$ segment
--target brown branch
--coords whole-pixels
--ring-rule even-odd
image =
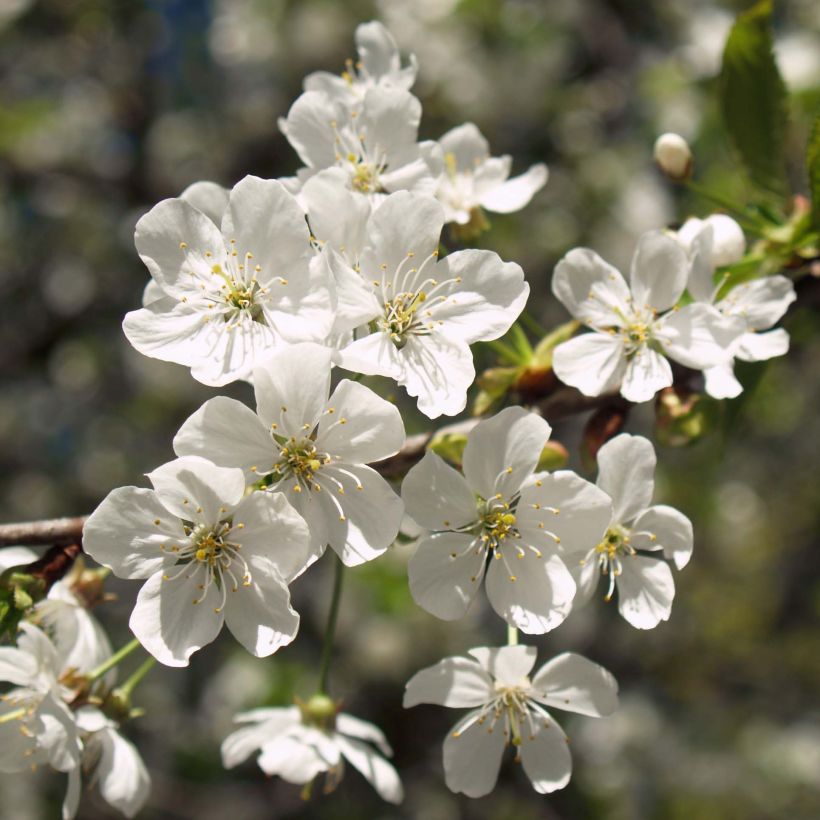
[[[82,529],[87,516],[71,517],[0,525],[0,547],[23,545],[29,546],[79,543],[82,536]]]

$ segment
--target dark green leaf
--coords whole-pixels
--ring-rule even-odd
[[[763,0],[739,15],[730,33],[724,50],[720,84],[721,104],[728,131],[752,180],[762,187],[772,191],[783,192],[785,181],[783,150],[787,92],[776,63],[772,48],[771,18],[772,6],[771,0]]]

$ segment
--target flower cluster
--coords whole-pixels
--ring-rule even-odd
[[[202,181],[152,208],[136,225],[135,245],[151,276],[140,307],[124,317],[124,334],[140,353],[189,367],[194,378],[216,388],[241,379],[253,386],[255,408],[223,395],[210,398],[183,423],[172,442],[176,458],[146,475],[152,486],[115,488],[88,518],[83,531],[83,550],[118,577],[144,581],[129,620],[136,642],[165,666],[182,667],[226,627],[250,654],[267,658],[296,639],[300,621],[289,588],[329,552],[337,574],[317,692],[305,701],[243,713],[221,749],[225,767],[237,766],[256,752],[261,770],[310,789],[320,774],[331,792],[350,763],[387,802],[400,802],[403,789],[381,730],[341,710],[327,693],[327,671],[343,570],[380,558],[394,543],[403,525],[419,529],[407,576],[418,606],[444,621],[463,617],[484,586],[490,607],[508,628],[508,646],[475,648],[419,671],[408,683],[403,705],[432,704],[471,709],[444,742],[444,773],[448,788],[476,798],[492,790],[507,745],[539,794],[565,787],[572,767],[565,735],[548,708],[604,717],[617,707],[617,686],[610,672],[574,653],[561,653],[532,674],[537,648],[518,645],[518,631],[539,636],[556,628],[592,595],[602,575],[622,617],[639,630],[669,619],[675,588],[670,564],[683,570],[694,548],[689,518],[667,505],[653,504],[656,453],[648,439],[621,433],[599,447],[596,484],[565,468],[551,473],[542,467],[552,428],[536,411],[514,405],[471,425],[462,450],[445,459],[429,448],[396,487],[377,466],[405,445],[405,426],[398,406],[359,381],[368,375],[392,378],[430,419],[462,412],[475,375],[471,345],[506,335],[524,308],[530,291],[520,267],[485,249],[444,252],[439,239],[446,223],[460,243],[486,227],[486,211],[508,213],[524,207],[548,179],[541,163],[510,180],[511,157],[494,157],[477,127],[467,122],[434,141],[418,141],[422,106],[412,93],[417,61],[403,65],[395,41],[382,25],[371,21],[356,29],[357,58],[338,76],[313,73],[279,126],[303,163],[294,177],[276,180],[247,176],[230,189]],[[551,290],[577,320],[591,329],[550,349],[554,375],[590,397],[616,391],[636,403],[673,384],[672,361],[704,373],[706,391],[718,399],[739,394],[733,361],[766,359],[787,352],[788,335],[774,326],[794,298],[792,283],[781,275],[735,284],[730,269],[746,252],[743,231],[728,217],[718,215],[640,237],[628,279],[589,249],[574,248],[556,265]],[[17,771],[41,761],[70,776],[63,816],[76,814],[82,775],[92,774],[106,800],[130,818],[145,802],[150,780],[137,751],[118,731],[132,712],[128,699],[135,680],[116,689],[113,668],[130,649],[116,653],[70,583],[61,581],[22,623],[16,646],[0,648],[0,679],[12,687],[0,697],[0,771]],[[658,147],[658,162],[668,167],[678,146],[666,140]],[[681,179],[691,172],[691,156],[674,172]]]

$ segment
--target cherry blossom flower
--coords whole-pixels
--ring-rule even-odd
[[[383,375],[394,379],[418,400],[419,409],[430,418],[459,413],[466,404],[466,392],[475,375],[469,344],[494,339],[504,334],[522,310],[530,291],[519,265],[503,262],[494,252],[479,250],[458,251],[438,260],[438,246],[445,215],[439,203],[430,197],[401,191],[386,198],[369,220],[367,244],[357,264],[357,272],[372,289],[369,320],[370,334],[361,336],[341,350],[339,360],[341,367],[369,375]]]
[[[303,705],[280,708],[263,708],[237,715],[234,722],[247,724],[227,737],[222,745],[222,759],[226,769],[237,766],[258,750],[257,764],[268,775],[276,775],[291,783],[309,784],[321,773],[326,773],[325,792],[333,791],[342,778],[346,761],[359,771],[385,801],[398,804],[404,798],[401,783],[394,767],[383,758],[392,756],[392,751],[382,732],[374,725],[342,712],[336,712],[336,706],[327,696],[316,695]]]
[[[286,118],[279,120],[279,127],[306,166],[296,173],[301,184],[323,169],[336,167],[345,171],[345,186],[376,201],[386,193],[399,190],[415,190],[432,194],[439,173],[434,142],[417,142],[421,111],[420,102],[408,92],[393,88],[372,87],[352,109],[320,91],[306,91],[293,104]]]
[[[45,762],[58,771],[66,772],[78,767],[81,746],[73,716],[63,701],[60,680],[61,668],[57,651],[45,633],[31,623],[22,621],[16,647],[0,647],[0,681],[11,683],[13,688],[0,696],[0,772],[18,772]]]
[[[547,167],[542,163],[534,165],[522,175],[509,179],[512,162],[511,156],[491,157],[488,143],[474,124],[466,123],[447,132],[438,142],[443,154],[444,172],[439,180],[436,196],[444,208],[447,221],[465,225],[472,220],[481,219],[480,209],[502,213],[509,213],[519,210],[527,205],[535,193],[543,187],[547,180]]]
[[[619,612],[633,627],[650,630],[669,617],[675,590],[671,569],[665,559],[671,560],[679,571],[689,562],[693,547],[692,525],[688,518],[678,511],[666,505],[652,505],[656,456],[652,444],[644,437],[620,434],[602,446],[597,455],[599,471],[596,485],[612,499],[612,516],[605,535],[596,546],[567,557],[567,563],[577,582],[579,604],[592,595],[602,575],[608,580],[606,600],[610,600],[617,589]]]
[[[349,567],[371,560],[384,552],[398,534],[404,506],[387,482],[365,463],[383,459],[399,451],[404,441],[404,428],[398,409],[363,385],[343,379],[330,395],[331,350],[318,345],[307,343],[287,347],[254,372],[257,413],[238,401],[222,396],[209,400],[184,423],[173,442],[178,455],[206,455],[222,467],[241,467],[248,483],[264,479],[269,492],[283,493],[309,524],[313,542],[310,560],[314,560],[328,543]]]
[[[477,593],[486,571],[486,593],[494,610],[511,625],[531,634],[546,633],[564,620],[570,612],[576,587],[560,553],[594,546],[603,535],[612,511],[608,499],[600,490],[571,472],[533,473],[551,430],[545,420],[518,407],[511,407],[478,424],[469,435],[463,458],[464,477],[429,450],[403,481],[402,494],[412,519],[430,532],[420,540],[408,567],[410,590],[417,604],[445,621],[462,617]]]
[[[215,639],[224,623],[247,650],[259,657],[270,655],[295,637],[300,619],[291,607],[287,585],[306,562],[310,538],[306,524],[281,493],[256,493],[246,496],[243,470],[218,467],[206,459],[190,456],[167,463],[148,474],[154,489],[126,487],[112,491],[89,518],[84,527],[84,551],[122,578],[148,579],[140,591],[130,621],[131,629],[148,651],[167,666],[186,666],[192,653]]]
[[[672,370],[666,356],[688,367],[702,369],[725,363],[731,356],[731,347],[742,331],[741,323],[706,304],[692,304],[671,311],[686,288],[689,266],[686,254],[675,239],[658,231],[642,235],[632,261],[629,286],[618,271],[589,249],[581,248],[570,251],[557,265],[552,282],[553,293],[575,317],[590,327],[594,332],[580,335],[556,347],[553,357],[554,372],[562,381],[593,397],[619,388],[624,397],[633,402],[648,401],[659,390],[672,384]]]
[[[358,61],[347,60],[345,69],[340,76],[325,72],[315,72],[305,77],[304,90],[325,92],[329,97],[350,103],[359,99],[370,89],[376,87],[409,91],[415,81],[418,65],[414,55],[409,55],[409,65],[402,68],[398,47],[391,33],[378,20],[358,25],[355,33]]]
[[[476,648],[469,650],[469,658],[461,656],[449,657],[415,674],[407,684],[403,704],[407,708],[424,703],[472,709],[454,728],[444,741],[443,756],[446,785],[454,792],[477,798],[490,793],[495,785],[505,748],[511,745],[515,748],[515,756],[537,792],[544,794],[563,788],[569,782],[572,766],[567,737],[545,706],[596,717],[607,716],[617,709],[617,683],[607,670],[575,653],[564,653],[547,662],[530,678],[530,673],[536,661],[536,647],[508,646],[499,648]]]
[[[717,298],[723,284],[714,282],[715,266],[729,264],[742,257],[745,245],[742,230],[731,218],[718,213],[704,220],[688,220],[676,237],[689,252],[691,267],[687,288],[696,302],[714,306],[722,315],[733,318],[740,323],[742,330],[730,349],[731,354],[725,362],[704,370],[705,388],[708,394],[718,399],[733,398],[742,392],[742,386],[734,374],[733,360],[761,361],[784,355],[789,351],[789,336],[787,331],[781,328],[770,330],[785,313],[796,298],[793,283],[785,276],[773,275],[737,284],[721,299]]]
[[[190,366],[195,379],[216,386],[248,377],[253,367],[284,343],[325,338],[333,323],[334,298],[325,266],[318,263],[310,248],[309,234],[301,207],[279,182],[247,176],[233,188],[220,226],[186,199],[165,199],[138,221],[135,237],[137,248],[157,286],[148,290],[143,309],[128,313],[122,327],[133,346],[145,355]]]
[[[137,815],[149,797],[151,786],[150,776],[136,747],[119,733],[117,724],[95,706],[83,706],[76,711],[75,717],[83,745],[81,765],[69,771],[68,789],[63,806],[63,820],[72,820],[76,815],[79,806],[83,774],[99,787],[100,794],[107,803],[130,819]]]

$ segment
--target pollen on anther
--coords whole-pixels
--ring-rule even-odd
[[[161,523],[160,519],[154,519],[154,521],[153,523],[158,526],[161,524]]]

